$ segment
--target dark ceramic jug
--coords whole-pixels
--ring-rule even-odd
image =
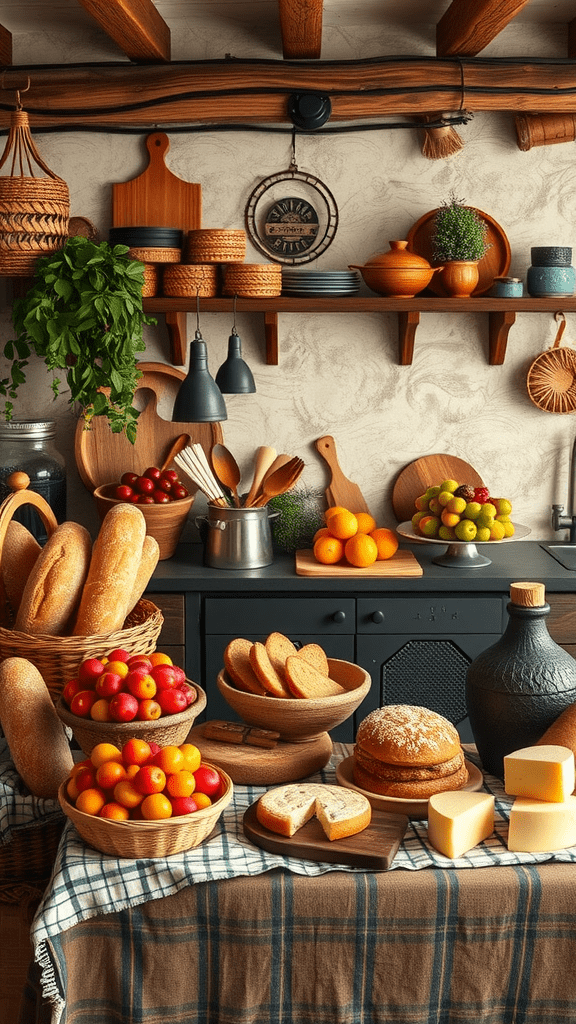
[[[551,609],[545,601],[545,593],[543,584],[521,583],[510,585],[509,623],[501,639],[477,657],[468,668],[466,682],[467,708],[472,731],[484,769],[499,778],[504,778],[503,759],[507,753],[535,744],[566,706],[576,701],[576,661],[550,638],[545,621]]]

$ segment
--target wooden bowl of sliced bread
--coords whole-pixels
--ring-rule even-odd
[[[371,677],[360,665],[343,660],[328,658],[317,644],[310,644],[298,650],[280,634],[272,634],[264,643],[238,639],[228,644],[224,654],[225,667],[218,673],[217,686],[229,705],[246,724],[276,731],[284,741],[306,741],[338,726],[355,712],[371,689]]]

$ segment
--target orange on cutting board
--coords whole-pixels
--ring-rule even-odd
[[[322,536],[314,543],[313,552],[315,559],[322,564],[330,565],[338,563],[342,559],[344,552],[344,546],[342,541],[335,536]]]
[[[378,550],[376,542],[373,538],[366,534],[359,532],[347,540],[344,549],[344,554],[347,561],[352,565],[359,568],[364,568],[370,566],[377,560]]]
[[[371,531],[370,535],[376,543],[378,551],[377,560],[385,560],[393,556],[397,550],[399,545],[399,540],[397,535],[392,530],[382,527]]]

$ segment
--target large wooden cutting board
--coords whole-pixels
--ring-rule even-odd
[[[327,435],[316,440],[315,445],[318,451],[327,463],[331,471],[331,480],[325,492],[329,507],[341,506],[354,513],[358,511],[370,512],[367,504],[358,485],[345,477],[339,464],[334,437]]]
[[[209,456],[214,444],[223,442],[221,423],[189,423],[173,422],[160,416],[158,412],[158,404],[164,398],[170,407],[185,374],[174,367],[159,363],[139,363],[142,375],[136,392],[146,392],[142,397],[148,399],[137,421],[137,434],[135,444],[131,444],[123,434],[112,433],[105,417],[95,417],[91,422],[90,428],[86,430],[83,419],[78,421],[75,438],[75,456],[80,477],[87,488],[92,490],[100,485],[117,481],[121,474],[128,471],[142,473],[151,465],[161,465],[176,437],[183,433],[189,434],[192,442],[201,444]],[[186,480],[186,485],[192,494],[196,489],[190,480]]]
[[[365,577],[384,578],[415,577],[423,575],[423,569],[412,552],[407,550],[398,549],[390,559],[378,561],[365,568],[359,568],[346,564],[325,565],[316,561],[312,550],[301,549],[296,552],[296,571],[297,575],[312,577],[353,577],[358,578]]]
[[[312,818],[293,837],[284,837],[272,832],[260,824],[256,815],[256,802],[245,811],[243,822],[244,833],[251,842],[267,851],[287,856],[331,863],[345,864],[373,870],[385,870],[389,868],[404,836],[409,820],[406,815],[390,813],[373,809],[370,825],[364,830],[354,836],[332,841],[328,840],[317,818]]]
[[[472,466],[460,458],[446,454],[436,454],[422,457],[411,463],[400,472],[393,486],[392,499],[393,511],[399,523],[411,520],[416,510],[414,505],[415,499],[425,492],[428,486],[436,485],[447,479],[455,479],[460,484],[469,483],[474,486],[483,486],[483,480]]]
[[[112,184],[112,226],[117,227],[141,226],[177,228],[184,232],[201,228],[201,184],[187,182],[174,175],[166,166],[164,158],[169,149],[170,143],[167,135],[157,132],[147,136],[146,143],[149,155],[149,164],[145,171],[131,181]]]

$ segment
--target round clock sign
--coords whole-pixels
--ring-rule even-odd
[[[313,261],[329,246],[334,237],[338,221],[338,211],[333,197],[325,185],[312,175],[299,172],[294,163],[288,170],[271,176],[261,181],[250,196],[245,213],[246,228],[252,243],[263,253],[278,262],[290,264],[299,264]]]

